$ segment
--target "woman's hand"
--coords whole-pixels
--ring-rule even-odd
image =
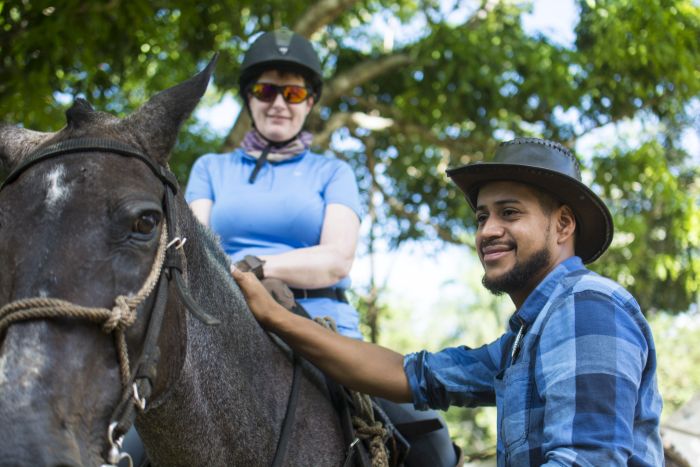
[[[264,328],[268,328],[275,313],[285,313],[287,310],[275,301],[255,275],[253,272],[243,272],[232,266],[231,271],[233,277],[241,289],[250,309],[254,316]]]

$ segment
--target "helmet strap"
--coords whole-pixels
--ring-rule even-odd
[[[253,184],[256,180],[257,176],[266,160],[273,146],[272,144],[268,144],[263,150],[259,157],[258,157],[256,161],[255,166],[248,180],[249,184]]]
[[[284,153],[282,148],[289,145],[296,140],[298,139],[302,142],[294,145],[302,144],[306,146],[301,136],[301,131],[291,138],[281,142],[273,141],[270,140],[264,136],[256,129],[252,130],[260,139],[266,143],[259,155],[257,156],[255,165],[248,181],[251,185],[254,183],[262,167],[268,160],[272,153],[275,157],[279,157],[276,152]],[[242,148],[249,153],[253,149],[255,149],[245,142],[249,140],[247,135],[242,144]],[[291,153],[290,155],[282,157],[292,157]],[[280,160],[272,158],[273,161]]]

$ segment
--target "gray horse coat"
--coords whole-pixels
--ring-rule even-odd
[[[269,466],[279,437],[291,384],[292,368],[288,354],[274,343],[253,318],[228,271],[228,261],[213,235],[196,221],[180,193],[174,203],[175,219],[168,219],[180,237],[186,237],[184,274],[190,294],[204,311],[221,322],[209,327],[187,312],[171,286],[158,346],[160,356],[152,393],[136,423],[155,466]],[[141,287],[153,264],[165,215],[163,207],[164,186],[142,161],[114,154],[89,152],[64,155],[34,164],[0,192],[0,306],[29,297],[57,298],[87,307],[113,308],[115,296],[133,294]],[[0,333],[0,466],[92,466],[104,464],[110,416],[123,392],[113,336],[103,332],[99,325],[72,317],[17,321]],[[56,133],[42,133],[7,125],[0,126],[0,161],[8,171],[18,166],[35,149],[77,138],[101,138],[128,144],[165,167],[181,125],[204,93],[214,67],[212,62],[200,75],[157,95],[124,120],[93,110],[87,102],[79,99],[67,112],[67,126]],[[336,415],[315,372],[307,368],[285,464],[296,466],[329,466],[342,464],[345,448]],[[125,334],[131,361],[140,353],[150,312],[144,307]]]

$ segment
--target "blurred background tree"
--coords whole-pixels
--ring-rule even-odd
[[[533,7],[531,2],[502,0],[355,0],[281,1],[222,0],[217,2],[130,0],[95,1],[0,0],[0,119],[48,132],[63,126],[63,113],[75,96],[85,96],[97,108],[121,115],[131,112],[149,96],[190,76],[217,51],[221,52],[214,82],[200,107],[211,108],[222,102],[240,102],[236,86],[242,54],[257,33],[287,25],[314,41],[321,56],[326,80],[324,95],[308,122],[318,151],[332,150],[354,166],[367,206],[361,255],[371,257],[383,248],[396,249],[413,242],[427,242],[435,255],[446,245],[461,245],[473,275],[480,268],[468,251],[473,248],[474,222],[466,202],[445,176],[445,168],[490,157],[498,142],[518,135],[555,139],[576,150],[585,167],[584,179],[611,207],[617,228],[612,247],[592,268],[619,281],[633,292],[650,318],[679,314],[688,320],[700,301],[700,156],[683,142],[698,135],[700,124],[700,6],[696,0],[578,0],[574,38],[569,44],[526,31],[522,19]],[[406,349],[486,342],[489,336],[473,330],[487,322],[493,333],[502,330],[509,304],[495,305],[472,278],[454,302],[436,301],[434,306],[455,319],[445,319],[449,335],[429,331],[424,341],[404,329],[412,306],[392,299],[390,279],[379,277],[371,266],[368,281],[355,289],[369,339]],[[197,155],[234,148],[250,124],[241,112],[222,135],[201,119],[191,118],[180,137],[171,165],[183,184]],[[448,414],[454,430],[473,451],[489,451],[494,434],[477,411],[456,411]],[[599,131],[613,131],[597,144],[582,147],[578,142]],[[672,391],[673,407],[687,395],[682,391]],[[664,338],[673,325],[661,320]]]

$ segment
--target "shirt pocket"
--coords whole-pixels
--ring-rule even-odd
[[[530,376],[530,370],[528,362],[522,362],[509,367],[498,375],[496,383],[500,388],[502,407],[500,432],[506,451],[510,451],[526,441],[529,429],[530,411],[532,384]]]

